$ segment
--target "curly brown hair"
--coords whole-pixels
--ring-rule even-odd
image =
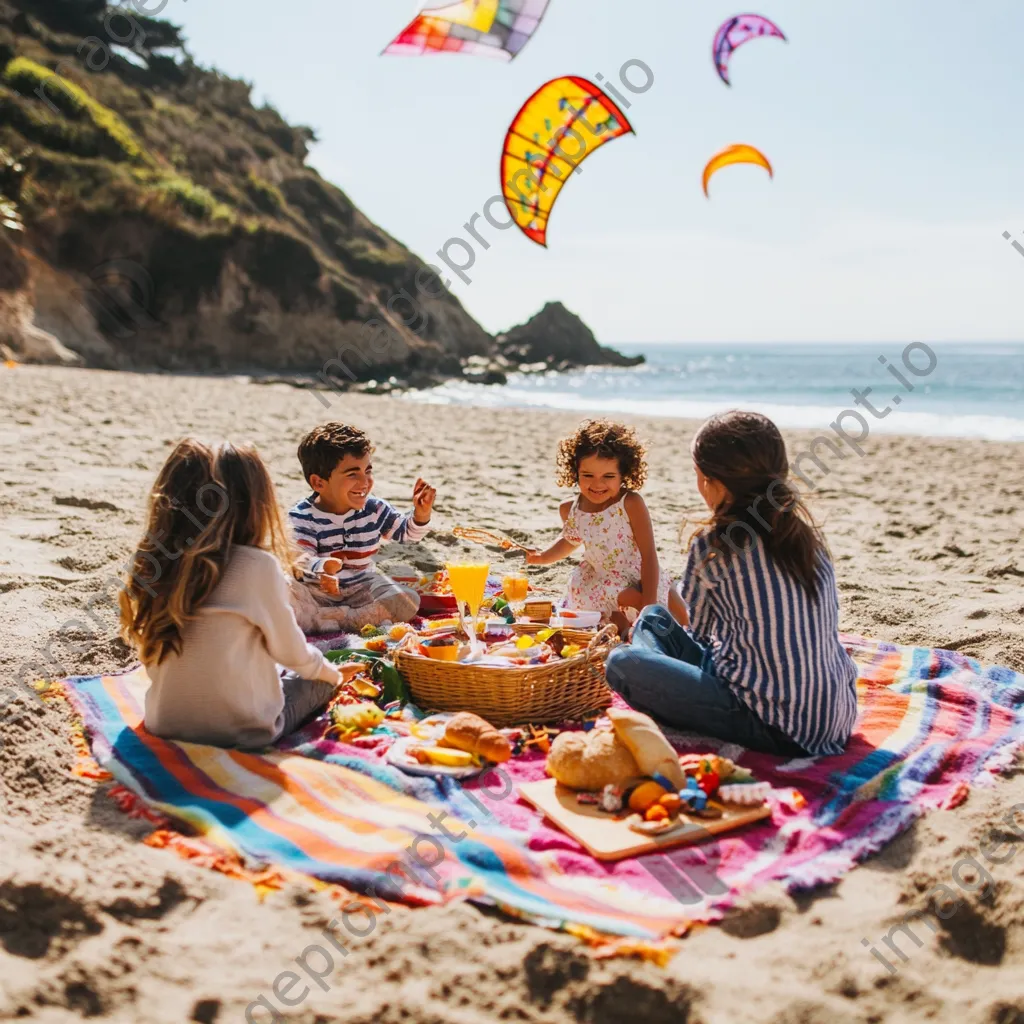
[[[358,428],[337,422],[330,422],[317,427],[304,436],[298,448],[298,456],[306,482],[311,484],[311,477],[315,475],[327,479],[342,459],[348,454],[360,458],[374,451],[374,447],[368,436]]]
[[[634,491],[642,489],[647,477],[646,448],[632,427],[606,420],[587,420],[582,423],[575,433],[559,442],[557,456],[557,484],[562,487],[574,487],[578,485],[580,464],[583,459],[592,456],[617,460],[625,488]]]

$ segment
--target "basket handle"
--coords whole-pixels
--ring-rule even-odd
[[[601,649],[612,646],[618,637],[618,632],[617,628],[614,624],[610,623],[597,633],[589,642],[584,652],[589,662],[597,653]]]

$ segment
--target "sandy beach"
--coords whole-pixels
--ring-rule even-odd
[[[627,960],[593,961],[576,939],[459,905],[439,910],[395,911],[339,965],[327,991],[314,990],[289,1019],[308,1022],[593,1022],[772,1021],[781,1024],[938,1020],[1001,1024],[1024,1021],[1024,856],[992,867],[994,884],[923,938],[895,975],[884,970],[861,942],[875,942],[1000,828],[1020,848],[1021,840],[1000,823],[1011,806],[1024,804],[1024,771],[1018,769],[991,789],[974,789],[961,808],[931,814],[834,886],[795,899],[772,888],[745,900],[722,924],[690,934],[668,968]],[[171,444],[186,434],[258,444],[286,506],[306,493],[294,450],[301,435],[318,422],[336,418],[365,428],[376,441],[377,495],[408,508],[417,475],[438,487],[434,534],[418,548],[386,547],[381,558],[433,570],[462,546],[447,531],[456,524],[495,528],[540,547],[558,533],[555,441],[579,422],[577,415],[426,405],[385,397],[327,395],[245,379],[175,376],[20,366],[0,371],[0,671],[4,681],[125,668],[134,658],[117,637],[112,584],[141,531],[146,493]],[[246,1009],[327,925],[337,909],[326,896],[290,888],[259,903],[251,887],[139,844],[150,825],[122,815],[102,786],[72,776],[67,707],[24,698],[0,716],[0,1019],[242,1022]],[[865,456],[836,461],[811,500],[837,561],[843,630],[898,642],[943,647],[1024,672],[1024,444],[875,435],[864,444]],[[682,566],[681,524],[700,510],[688,450],[693,422],[630,418],[650,444],[648,499],[663,563],[672,574]],[[558,590],[571,568],[568,563],[536,573],[534,582]],[[787,432],[792,455],[814,435]]]

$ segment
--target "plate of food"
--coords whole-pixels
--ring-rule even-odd
[[[555,611],[551,621],[552,626],[568,627],[579,629],[596,629],[601,623],[601,612],[592,610],[560,608]]]
[[[429,776],[446,776],[459,779],[473,777],[482,771],[486,762],[478,755],[453,748],[437,746],[434,740],[423,740],[411,736],[398,739],[388,750],[386,758],[393,765],[410,774]]]
[[[512,754],[511,743],[506,736],[485,720],[472,713],[462,712],[454,714],[447,713],[430,716],[412,725],[412,735],[397,740],[388,751],[386,757],[389,762],[409,774],[435,776],[443,775],[461,779],[477,775],[491,762],[498,763],[509,759]]]

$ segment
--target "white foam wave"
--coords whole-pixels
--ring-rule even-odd
[[[843,408],[819,405],[799,405],[752,401],[748,398],[703,400],[683,398],[633,399],[604,392],[598,397],[574,389],[569,392],[517,387],[514,383],[504,386],[489,386],[452,381],[435,388],[406,394],[409,400],[431,404],[469,405],[487,408],[544,408],[584,413],[611,412],[640,416],[698,419],[732,408],[750,409],[767,415],[782,428],[828,430]],[[973,414],[952,415],[932,412],[918,412],[908,409],[895,409],[883,419],[868,418],[873,432],[922,436],[970,438],[1003,441],[1024,441],[1024,419]],[[852,432],[854,428],[850,420],[847,427]]]

